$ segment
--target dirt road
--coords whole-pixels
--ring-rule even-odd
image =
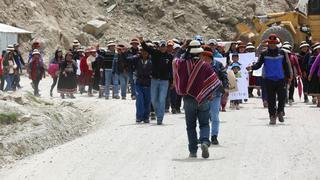
[[[221,125],[220,146],[210,147],[210,156],[209,160],[197,159],[188,159],[187,142],[184,115],[175,115],[167,114],[163,126],[156,126],[154,121],[149,125],[135,125],[135,115],[134,102],[130,100],[123,101],[107,100],[101,100],[78,95],[74,102],[79,106],[91,107],[100,123],[96,130],[85,136],[63,145],[50,149],[21,161],[11,167],[0,171],[0,179],[35,179],[84,180],[88,179],[109,180],[115,179],[134,180],[144,179],[149,180],[190,179],[205,180],[209,179],[234,180],[242,179],[267,180],[279,179],[284,180],[315,180],[320,179],[320,140],[320,109],[298,102],[286,110],[286,121],[283,125],[269,126],[266,109],[261,108],[261,99],[250,99],[248,103],[242,105],[241,111],[229,111],[221,114]],[[48,87],[50,82],[48,79],[41,83],[39,87]],[[41,92],[44,96],[48,96],[45,92]]]

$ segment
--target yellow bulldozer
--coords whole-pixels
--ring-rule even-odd
[[[238,33],[239,31],[238,38],[246,41],[250,41],[254,43],[258,48],[263,40],[267,39],[270,34],[277,34],[282,42],[287,41],[291,43],[296,48],[298,48],[301,41],[306,41],[310,43],[320,41],[320,0],[300,0],[297,5],[292,11],[288,12],[273,13],[262,16],[255,16],[252,21],[253,27],[252,29],[247,25],[242,23],[237,25]]]

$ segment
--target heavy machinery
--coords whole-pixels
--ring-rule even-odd
[[[262,16],[258,16],[254,17],[252,21],[254,28],[252,29],[247,25],[242,23],[237,25],[237,28],[239,32],[238,37],[240,39],[253,42],[258,47],[263,40],[267,39],[269,35],[273,33],[277,34],[282,42],[289,41],[296,48],[298,48],[301,41],[313,42],[320,41],[320,0],[300,0],[298,3],[296,8],[289,12],[272,13]]]

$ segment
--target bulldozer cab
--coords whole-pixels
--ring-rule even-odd
[[[297,5],[296,9],[295,10],[305,15],[305,16],[312,15],[320,15],[320,0],[300,0]]]

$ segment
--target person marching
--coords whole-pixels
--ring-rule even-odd
[[[284,109],[285,105],[286,89],[286,80],[290,84],[292,77],[292,71],[288,54],[281,50],[277,46],[280,42],[276,34],[271,34],[268,39],[268,48],[266,51],[262,52],[258,61],[256,64],[247,67],[247,70],[250,71],[259,69],[264,63],[264,76],[266,84],[268,97],[268,106],[270,121],[269,125],[275,125],[277,121],[277,116],[280,122],[284,122],[284,117],[285,113]],[[277,96],[278,98],[278,106],[276,106]]]
[[[11,91],[15,90],[13,88],[14,78],[17,73],[18,69],[18,67],[14,59],[14,47],[11,45],[10,44],[7,48],[7,53],[2,63],[3,70],[3,74],[5,78],[7,86],[6,84],[5,92],[6,91]]]
[[[73,60],[73,54],[70,52],[68,52],[65,56],[65,61],[62,62],[60,66],[60,72],[58,84],[58,91],[61,95],[61,98],[64,99],[66,93],[71,99],[75,99],[74,93],[78,92],[77,91],[76,73],[77,71],[77,64],[75,60]]]
[[[149,117],[150,117],[151,105],[151,86],[152,68],[152,64],[149,53],[148,52],[142,49],[141,52],[141,56],[140,54],[133,56],[127,58],[130,62],[135,68],[134,77],[135,85],[136,93],[135,91],[136,99],[136,122],[139,123],[141,122],[148,123],[150,122]]]
[[[62,51],[60,48],[56,50],[54,58],[52,60],[49,65],[48,72],[51,76],[53,80],[53,82],[51,86],[50,92],[50,96],[53,97],[53,90],[55,87],[58,81],[59,74],[60,74],[59,70],[60,68],[60,64],[64,61]]]
[[[212,123],[211,126],[211,143],[214,145],[219,145],[218,137],[219,131],[220,121],[219,116],[220,106],[222,95],[226,93],[228,88],[229,88],[229,84],[227,76],[227,72],[226,69],[221,62],[216,61],[213,57],[213,53],[211,52],[210,47],[203,47],[204,51],[201,55],[201,58],[208,63],[211,64],[215,72],[218,76],[220,81],[222,82],[223,88],[221,88],[214,94],[212,100],[208,103],[210,103],[210,118]]]
[[[85,86],[89,86],[88,92],[88,96],[91,97],[93,96],[92,90],[93,88],[93,82],[94,74],[92,64],[96,59],[96,49],[92,47],[85,49],[85,55],[81,60],[80,65],[81,73],[80,78],[79,80],[81,85]]]
[[[293,73],[293,78],[292,82],[289,86],[289,93],[288,102],[290,106],[293,104],[294,100],[294,93],[295,87],[297,87],[298,86],[297,79],[298,78],[302,76],[302,75],[299,63],[298,58],[292,51],[292,46],[289,44],[285,44],[284,46],[283,44],[282,50],[283,50],[287,53],[288,53],[289,58],[291,66]]]
[[[34,96],[36,96],[40,97],[39,90],[39,84],[42,78],[45,78],[45,71],[43,62],[41,59],[41,55],[39,51],[40,50],[34,49],[33,53],[32,54],[32,58],[29,64],[29,76],[32,81],[32,83],[34,87]]]
[[[302,41],[299,48],[300,50],[298,57],[300,68],[302,72],[302,77],[301,77],[303,85],[304,101],[304,103],[308,103],[309,102],[308,93],[308,84],[309,86],[308,77],[308,65],[311,60],[311,55],[310,46],[306,41]]]
[[[320,44],[319,44],[315,46],[313,50],[314,52],[314,56],[312,57],[313,61],[311,65],[310,72],[308,78],[309,84],[310,84],[308,88],[308,94],[315,97],[314,99],[316,99],[317,103],[317,107],[320,107]]]
[[[200,42],[196,40],[192,40],[189,44],[185,54],[180,58],[176,58],[173,62],[173,68],[175,84],[178,94],[183,95],[184,102],[185,116],[189,145],[188,145],[190,154],[189,155],[190,158],[197,158],[198,142],[197,133],[196,129],[197,125],[197,121],[199,121],[200,131],[200,138],[202,154],[202,158],[209,158],[209,152],[208,148],[210,144],[209,138],[210,134],[209,117],[210,119],[210,105],[208,100],[212,98],[212,94],[217,90],[221,83],[214,71],[211,65],[200,59],[200,55],[203,51]]]
[[[151,97],[153,106],[156,113],[157,119],[157,125],[162,125],[163,123],[164,116],[165,112],[165,106],[167,93],[169,85],[170,72],[172,67],[171,64],[172,64],[173,56],[168,53],[167,50],[167,43],[165,40],[161,40],[159,44],[159,49],[152,49],[154,48],[148,46],[142,37],[139,38],[143,49],[148,52],[151,56],[152,64],[152,69],[151,92]]]

